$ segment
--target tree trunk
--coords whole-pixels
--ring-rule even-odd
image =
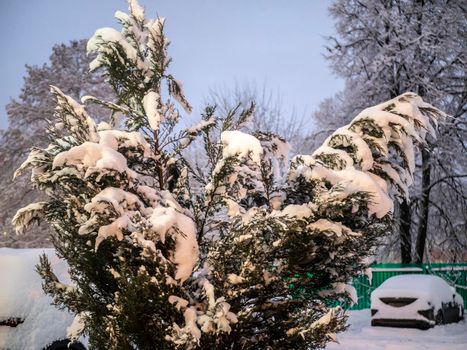
[[[399,226],[398,224],[399,231],[401,262],[402,264],[412,263],[412,238],[411,234],[412,216],[412,212],[411,207],[407,199],[403,199],[399,206]],[[397,81],[399,78],[394,76],[394,80],[392,85],[396,87],[396,89],[390,93],[392,99],[403,93],[400,89],[400,86]]]
[[[430,151],[426,149],[422,149],[422,191],[420,205],[419,223],[418,228],[416,242],[415,258],[415,262],[422,264],[423,260],[426,243],[428,225],[429,209],[429,203],[431,168],[430,157],[431,159]]]
[[[426,148],[422,148],[422,165],[421,169],[422,173],[421,194],[421,198],[419,212],[419,216],[415,250],[415,263],[422,263],[425,249],[427,234],[428,223],[429,205],[430,205],[429,198],[431,175],[430,150]],[[420,10],[418,14],[418,24],[417,33],[421,38],[420,44],[422,44],[423,36],[423,9],[425,1],[423,0],[417,0],[420,7]],[[426,96],[426,87],[423,85],[419,85],[417,93],[423,98]],[[421,60],[423,60],[421,53],[417,53]]]
[[[411,250],[412,246],[411,231],[411,214],[412,216],[411,208],[407,200],[404,199],[400,205],[400,213],[399,222],[400,238],[401,260],[403,264],[412,262],[412,255]]]

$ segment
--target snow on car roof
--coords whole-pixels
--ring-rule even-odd
[[[423,289],[423,290],[440,289],[444,291],[450,287],[445,280],[437,276],[422,274],[407,274],[405,275],[400,275],[392,277],[383,282],[380,287],[386,289],[408,289],[412,290],[414,289],[418,290]]]
[[[437,309],[440,308],[442,303],[452,301],[453,299],[460,304],[462,303],[462,299],[460,295],[453,290],[445,280],[438,276],[417,274],[407,274],[390,277],[371,293],[371,299],[373,304],[378,298],[385,297],[399,298],[406,297],[414,297],[423,300],[430,301]]]

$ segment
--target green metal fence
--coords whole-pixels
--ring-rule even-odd
[[[430,274],[439,276],[445,279],[450,285],[455,286],[457,291],[463,298],[465,307],[467,308],[467,263],[447,264],[436,263],[438,264],[375,264],[371,266],[372,276],[371,284],[367,276],[361,276],[353,281],[353,286],[356,288],[358,296],[358,303],[352,306],[350,310],[358,310],[370,308],[370,296],[372,291],[390,277],[403,274]]]

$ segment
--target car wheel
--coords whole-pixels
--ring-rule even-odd
[[[54,342],[43,349],[44,350],[86,350],[84,346],[80,343],[79,342],[75,343],[74,343],[69,346],[70,342],[70,340],[66,339],[62,340],[59,340]]]
[[[441,325],[445,324],[445,320],[443,312],[440,309],[436,315],[436,318],[435,319],[436,325]]]

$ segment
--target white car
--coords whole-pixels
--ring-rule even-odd
[[[427,329],[437,324],[442,324],[452,322],[457,322],[463,319],[464,312],[463,301],[462,297],[443,279],[437,276],[416,274],[409,274],[390,277],[371,293],[371,313],[372,317],[371,326],[412,327]]]
[[[66,337],[66,328],[72,324],[73,315],[63,310],[59,310],[51,304],[53,300],[42,291],[41,279],[37,272],[35,267],[39,262],[39,256],[43,253],[47,254],[58,277],[66,282],[68,278],[67,265],[63,260],[58,259],[53,249],[18,249],[0,248],[0,349],[19,350],[29,349],[34,350],[63,350],[67,349],[78,350],[85,350],[84,346],[78,343],[73,344],[68,348],[69,341]]]

